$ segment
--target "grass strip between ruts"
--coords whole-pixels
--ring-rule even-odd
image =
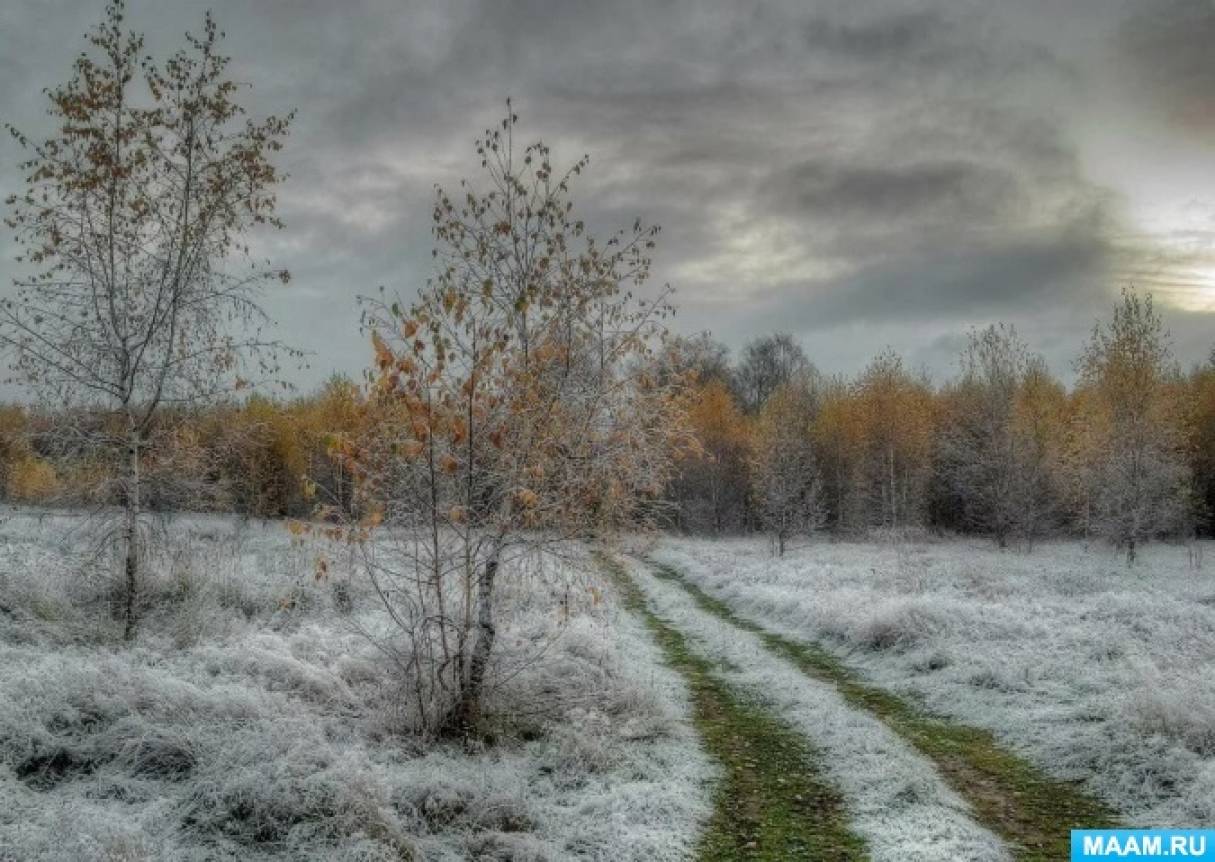
[[[682,634],[650,611],[642,592],[618,561],[604,553],[598,558],[618,586],[627,609],[640,616],[662,650],[667,662],[687,680],[693,704],[693,722],[707,751],[721,766],[724,774],[714,796],[714,810],[700,839],[697,857],[708,862],[731,860],[854,860],[867,858],[862,840],[851,831],[841,797],[819,774],[815,753],[804,736],[784,724],[763,707],[739,697],[714,671],[714,664],[691,650]]]
[[[657,576],[683,587],[702,610],[759,637],[772,652],[783,657],[807,675],[834,685],[851,706],[869,711],[933,762],[950,786],[971,804],[981,822],[1009,844],[1016,858],[1035,862],[1070,858],[1070,830],[1117,827],[1119,818],[1106,806],[1084,792],[1074,783],[1053,779],[1021,757],[1002,747],[990,732],[930,715],[898,696],[861,680],[836,657],[819,645],[778,635],[736,614],[725,602],[708,594],[670,565],[650,563]]]

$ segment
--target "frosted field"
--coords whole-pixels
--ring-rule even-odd
[[[631,574],[649,598],[652,609],[690,636],[701,650],[721,664],[724,679],[756,701],[768,703],[785,722],[808,738],[821,754],[825,772],[844,797],[852,828],[864,839],[869,856],[875,862],[905,860],[948,862],[961,859],[997,862],[1011,858],[999,839],[972,818],[967,804],[945,785],[935,768],[874,716],[848,707],[833,686],[809,678],[767,650],[756,635],[743,631],[697,608],[684,589],[654,577],[643,565],[633,564]]]
[[[588,558],[542,567],[517,561],[503,570],[497,688],[490,699],[495,745],[475,748],[423,743],[403,730],[399,684],[365,632],[384,633],[385,617],[368,586],[354,577],[350,549],[292,537],[282,524],[181,516],[159,524],[146,613],[137,645],[124,648],[104,572],[112,570],[85,518],[10,510],[0,524],[0,860],[298,859],[671,860],[695,858],[723,772],[700,741],[687,682],[666,660],[642,618],[626,612]],[[763,539],[712,541],[666,537],[644,550],[754,622],[782,635],[820,643],[868,680],[946,717],[985,728],[1056,778],[1078,780],[1136,824],[1215,826],[1215,546],[1204,568],[1185,546],[1150,546],[1132,570],[1113,552],[1060,542],[1027,553],[1001,552],[982,542],[814,543],[774,559]],[[653,614],[683,637],[733,692],[767,710],[813,746],[822,778],[839,793],[847,821],[873,860],[1003,860],[1013,849],[945,780],[933,762],[875,715],[772,652],[759,637],[708,612],[682,587],[625,553],[625,569]],[[316,578],[318,557],[328,562],[328,576]]]
[[[686,858],[708,808],[713,771],[686,719],[688,694],[680,677],[664,665],[640,623],[588,589],[592,575],[574,568],[543,573],[503,570],[508,626],[500,629],[500,661],[516,675],[492,702],[503,729],[499,745],[479,752],[448,746],[419,751],[410,737],[398,734],[393,685],[373,645],[357,631],[384,623],[370,593],[350,576],[340,549],[301,544],[280,525],[191,517],[165,523],[154,600],[135,648],[122,648],[90,532],[79,517],[10,512],[0,528],[0,860],[318,859],[564,859],[661,860]],[[315,580],[316,556],[324,551],[331,566],[327,580]],[[543,655],[519,669],[521,657]],[[569,595],[568,614],[557,604]]]
[[[870,681],[916,700],[935,713],[991,730],[999,739],[1057,778],[1078,779],[1137,825],[1215,826],[1215,545],[1205,543],[1205,565],[1194,565],[1191,547],[1162,545],[1148,546],[1132,569],[1115,552],[1074,542],[1046,544],[1029,553],[1001,551],[982,541],[887,543],[818,543],[791,549],[783,560],[771,556],[766,540],[698,540],[665,538],[651,553],[653,560],[667,564],[748,619],[786,636],[821,642]]]

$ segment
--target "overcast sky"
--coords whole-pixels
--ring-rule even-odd
[[[477,173],[472,141],[513,96],[525,136],[545,138],[561,162],[589,153],[593,162],[574,192],[590,223],[605,231],[639,216],[663,226],[654,279],[676,288],[679,331],[709,330],[733,348],[774,328],[792,332],[824,371],[855,372],[887,344],[941,379],[950,373],[968,327],[1008,320],[1066,377],[1087,333],[1126,283],[1154,291],[1165,310],[1178,358],[1187,365],[1207,356],[1215,334],[1215,0],[896,3],[623,2],[312,0],[215,0],[213,6],[254,112],[300,112],[282,159],[291,175],[279,198],[287,227],[258,245],[295,278],[266,299],[285,339],[315,352],[306,386],[336,370],[357,373],[369,360],[353,298],[384,285],[410,294],[428,275],[432,188]],[[102,4],[59,0],[5,0],[0,7],[0,118],[33,133],[46,132],[42,88],[63,80]],[[130,0],[133,21],[159,55],[177,46],[180,32],[197,26],[204,4],[188,0]],[[16,189],[20,150],[8,139],[0,143],[0,193]],[[6,283],[16,271],[6,236],[0,273]]]

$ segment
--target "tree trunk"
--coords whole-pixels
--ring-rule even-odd
[[[479,573],[477,587],[477,636],[469,663],[468,676],[461,688],[459,699],[447,723],[447,731],[467,737],[472,734],[480,719],[481,703],[484,687],[496,634],[493,611],[495,581],[498,570],[501,547],[496,545]]]
[[[128,474],[125,495],[125,522],[123,532],[125,556],[125,596],[124,619],[124,640],[130,642],[135,638],[137,623],[137,591],[139,568],[139,547],[138,524],[140,513],[139,441],[133,434],[129,443],[128,454]]]
[[[889,485],[890,503],[890,525],[893,531],[897,531],[898,525],[898,515],[897,508],[895,458],[894,448],[890,445],[888,452]]]

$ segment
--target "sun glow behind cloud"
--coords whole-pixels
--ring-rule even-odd
[[[1187,279],[1165,287],[1161,294],[1168,303],[1186,311],[1205,313],[1215,313],[1215,266],[1205,266],[1191,270]]]
[[[1134,261],[1126,275],[1126,281],[1159,297],[1162,302],[1181,311],[1204,314],[1215,314],[1215,208],[1179,193],[1181,204],[1172,203],[1164,194],[1156,193],[1128,201],[1128,217],[1140,232],[1129,245],[1127,259]]]
[[[1159,101],[1127,101],[1121,86],[1097,91],[1097,98],[1077,112],[1076,138],[1084,164],[1093,181],[1111,190],[1119,201],[1125,235],[1116,242],[1121,252],[1120,282],[1151,292],[1164,304],[1179,311],[1202,314],[1215,313],[1215,204],[1209,184],[1199,179],[1215,175],[1215,148],[1207,135],[1195,135],[1189,127],[1161,118]]]

